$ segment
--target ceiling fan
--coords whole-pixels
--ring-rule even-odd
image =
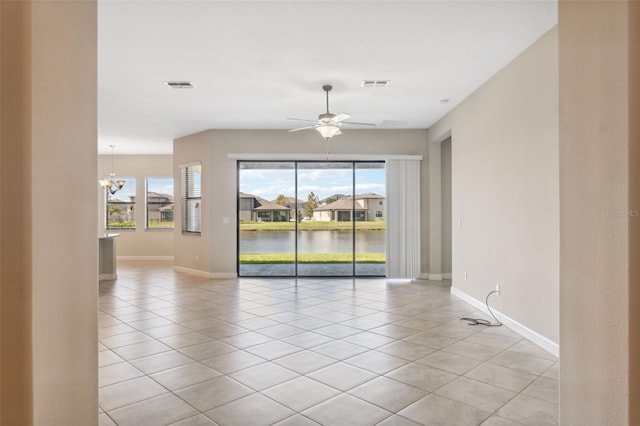
[[[318,120],[314,120],[293,118],[287,118],[290,120],[315,123],[316,124],[290,130],[288,132],[292,132],[309,129],[315,129],[327,140],[342,133],[340,129],[344,124],[372,126],[376,124],[368,123],[364,123],[345,121],[351,117],[351,115],[346,113],[334,114],[329,112],[329,93],[332,89],[332,85],[325,85],[322,87],[326,94],[326,113],[323,113],[318,116]]]

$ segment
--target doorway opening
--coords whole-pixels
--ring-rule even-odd
[[[334,161],[330,162],[308,161],[238,161],[238,233],[238,245],[237,268],[238,276],[337,276],[344,277],[361,276],[386,276],[386,175],[385,162]]]

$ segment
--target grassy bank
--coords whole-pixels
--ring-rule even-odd
[[[290,264],[294,263],[294,253],[271,253],[267,254],[240,254],[240,264]],[[312,253],[304,254],[298,254],[298,263],[306,264],[321,263],[319,264],[334,263],[351,263],[353,259],[352,253]],[[356,263],[385,263],[386,259],[385,253],[356,253]]]
[[[295,222],[240,222],[240,231],[259,231],[270,232],[295,231]],[[329,222],[303,221],[298,224],[298,229],[302,231],[318,231],[322,230],[345,231],[352,231],[352,222]],[[361,222],[355,222],[356,226],[356,230],[386,230],[386,221],[363,221]]]

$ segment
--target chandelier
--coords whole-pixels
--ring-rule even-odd
[[[100,180],[99,182],[101,186],[105,188],[110,194],[114,194],[121,189],[122,189],[125,183],[125,180],[118,180],[114,181],[115,174],[113,170],[114,158],[114,151],[115,145],[109,145],[111,149],[111,172],[109,178]]]

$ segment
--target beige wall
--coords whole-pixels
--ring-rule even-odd
[[[212,130],[174,140],[174,175],[179,176],[179,165],[198,161],[202,161],[202,209],[202,236],[183,235],[179,232],[175,232],[175,266],[200,271],[210,274],[232,275],[236,273],[236,203],[237,183],[236,160],[227,158],[229,153],[281,154],[327,154],[327,143],[314,131],[290,133],[282,130]],[[427,156],[427,130],[390,131],[386,130],[348,130],[331,141],[329,147],[332,154],[383,154],[420,155]],[[428,271],[428,222],[422,220],[423,273]],[[428,197],[428,188],[425,183],[422,187],[422,209],[426,212]],[[422,182],[426,182],[428,169],[422,162]],[[180,188],[176,188],[176,197],[178,197]],[[176,211],[176,224],[179,220],[179,215]]]
[[[429,130],[430,144],[440,143],[446,134],[451,133],[452,179],[452,205],[453,287],[481,302],[500,283],[502,295],[491,299],[492,306],[505,315],[552,342],[559,343],[559,225],[558,150],[558,114],[557,29],[553,29],[525,51]]]
[[[0,88],[1,92],[0,103],[0,286],[0,424],[29,424],[33,422],[31,319],[32,312],[31,303],[32,285],[31,272],[31,185],[30,164],[31,104],[29,94],[31,89],[30,18],[31,3],[27,2],[2,2],[0,4]]]
[[[629,401],[640,401],[640,346],[640,328],[635,321],[635,315],[640,305],[640,263],[640,219],[636,218],[629,223],[629,259],[634,260],[629,263],[629,294],[627,320],[630,324],[629,341]],[[640,62],[640,36],[640,2],[629,2],[628,22],[629,26],[629,42],[627,54],[629,62],[629,75],[634,77],[629,79],[629,117],[640,117]],[[640,208],[640,120],[634,119],[629,121],[629,187],[629,207]],[[629,425],[635,425],[640,424],[640,403],[629,403]]]
[[[120,235],[117,239],[117,257],[136,257],[140,258],[169,257],[173,256],[174,239],[172,230],[145,230],[145,203],[146,191],[145,187],[147,178],[173,178],[172,155],[114,155],[114,171],[118,177],[136,178],[136,230],[110,230],[109,233],[119,233]],[[98,200],[98,233],[105,233],[105,195],[104,190],[96,184]],[[111,155],[100,155],[98,161],[98,174],[100,178],[108,176],[111,171]],[[117,153],[118,146],[113,150]]]
[[[452,271],[452,248],[451,244],[452,232],[451,199],[452,195],[451,184],[451,138],[448,138],[441,143],[441,182],[442,188],[441,192],[442,224],[442,242],[441,246],[442,250],[442,271],[444,275],[450,275]]]
[[[637,1],[597,2],[561,1],[559,6],[560,98],[561,292],[561,391],[560,420],[565,425],[640,425],[638,389],[640,384],[638,342],[640,327],[634,314],[638,309],[640,218],[638,107],[640,71],[637,60],[639,50]],[[597,319],[585,326],[585,318]]]
[[[2,301],[1,424],[86,425],[97,424],[97,317],[98,273],[95,204],[97,104],[96,2],[2,2],[1,56],[2,60],[2,220],[1,285]],[[76,207],[69,212],[70,199]]]

